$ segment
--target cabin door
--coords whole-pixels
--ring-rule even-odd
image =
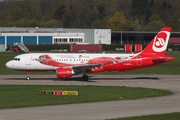
[[[31,57],[30,56],[26,56],[26,65],[31,65]]]

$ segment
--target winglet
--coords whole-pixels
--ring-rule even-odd
[[[148,45],[141,53],[141,54],[146,53],[156,53],[160,55],[165,55],[167,46],[169,41],[171,30],[172,32],[172,28],[170,27],[165,27],[160,30],[160,31],[153,39]]]

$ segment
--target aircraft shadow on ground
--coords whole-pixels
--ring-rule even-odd
[[[54,77],[55,78],[50,77],[44,78],[45,77],[39,78],[40,77],[36,78],[38,77],[33,77],[33,75],[32,75],[30,80],[26,80],[29,81],[43,80],[48,81],[72,81],[87,82],[96,82],[94,81],[90,81],[92,80],[86,81],[85,81],[81,78],[83,77],[77,77],[65,78],[67,79],[63,78],[65,79],[61,79]],[[3,78],[3,80],[7,80],[18,81],[24,81],[27,79],[23,77],[10,78],[6,77],[7,78]],[[92,76],[89,76],[90,80]],[[95,77],[94,80],[96,80]]]
[[[79,77],[74,76],[74,77],[64,79],[60,79],[55,77],[54,78],[50,77],[43,78],[35,77],[32,76],[30,80],[45,80],[49,81],[47,80],[58,81],[78,81],[83,82],[81,81],[86,82],[95,82],[97,80],[108,80],[106,81],[110,80],[108,81],[115,80],[160,80],[160,78],[158,77],[130,77],[126,78],[128,77],[125,78],[121,77],[122,78],[114,77],[115,78],[101,77],[101,78],[94,76],[89,76],[89,80],[87,81],[83,81],[82,77],[78,76]],[[20,80],[26,80],[26,78],[22,77],[23,78],[19,77],[15,78],[10,78],[6,77],[8,78],[4,78],[4,80],[15,80],[13,81]]]
[[[89,80],[158,80],[161,78],[155,77],[133,77],[125,78],[121,77],[123,78],[92,78]]]

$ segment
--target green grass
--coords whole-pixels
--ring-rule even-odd
[[[176,112],[174,113],[165,114],[151,115],[144,116],[130,117],[124,118],[110,119],[111,120],[180,120],[180,113]]]
[[[179,74],[180,72],[180,67],[177,66],[180,66],[180,51],[174,51],[172,52],[167,52],[167,55],[174,56],[175,58],[175,60],[171,62],[156,66],[140,69],[139,70],[135,70],[124,72],[112,72],[96,73],[99,74]],[[10,60],[15,56],[19,54],[23,54],[21,53],[7,52],[3,52],[1,53],[0,54],[0,67],[1,69],[0,74],[26,74],[25,72],[21,72],[7,69],[5,65],[6,62]],[[48,74],[56,74],[52,72],[51,72]],[[39,73],[34,73],[37,74],[41,74],[41,73],[37,72]],[[42,75],[43,74],[45,73],[42,73]]]
[[[141,88],[119,87],[121,86],[68,86],[53,85],[55,86],[42,85],[0,85],[0,109],[9,108],[15,108],[26,107],[35,106],[56,105],[67,104],[76,103],[95,102],[99,101],[103,101],[120,100],[120,97],[123,97],[123,99],[133,99],[153,97],[159,96],[170,95],[171,93],[170,91],[162,90],[151,89]],[[42,90],[52,90],[73,91],[78,91],[78,96],[63,96],[45,95],[41,95],[40,92]]]

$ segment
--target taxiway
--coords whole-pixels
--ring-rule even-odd
[[[90,76],[90,80],[86,82],[80,80],[80,77],[73,77],[72,79],[62,80],[57,79],[55,75],[32,75],[32,79],[27,81],[24,75],[0,75],[0,84],[8,84],[31,85],[92,85],[115,86],[119,86],[140,87],[161,89],[171,90],[174,94],[169,96],[150,98],[146,98],[135,100],[123,100],[103,102],[85,103],[79,104],[61,105],[38,107],[23,108],[13,109],[0,109],[0,120],[47,120],[52,119],[50,120],[55,120],[59,119],[64,120],[106,120],[112,118],[136,116],[155,114],[167,113],[176,112],[180,112],[180,86],[179,88],[180,82],[180,75],[96,75]]]

